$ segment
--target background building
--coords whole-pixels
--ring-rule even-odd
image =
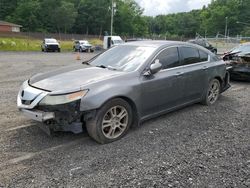
[[[16,24],[3,21],[0,21],[0,32],[20,32],[20,28],[23,26],[19,25]]]

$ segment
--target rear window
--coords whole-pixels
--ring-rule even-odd
[[[194,48],[188,47],[180,47],[180,51],[182,56],[182,65],[187,65],[196,63],[200,62],[200,56],[198,50]]]
[[[206,52],[199,50],[200,60],[200,62],[208,61],[208,54]]]

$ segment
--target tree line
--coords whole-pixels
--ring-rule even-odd
[[[234,36],[239,35],[250,36],[250,11],[248,10],[250,6],[250,0],[213,0],[208,6],[198,10],[194,10],[187,12],[163,15],[159,15],[154,17],[143,15],[143,9],[133,0],[113,0],[117,3],[114,13],[114,33],[118,35],[130,37],[150,37],[154,36],[170,38],[175,38],[180,37],[189,38],[194,37],[197,33],[208,36],[214,36],[218,34],[223,34]],[[23,26],[22,31],[61,33],[75,33],[82,34],[103,35],[110,32],[111,0],[0,0],[0,20],[3,20],[19,24]],[[226,34],[225,27],[227,25]]]

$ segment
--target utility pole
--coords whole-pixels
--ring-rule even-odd
[[[116,7],[116,2],[115,4],[114,0],[112,0],[111,11],[111,29],[110,30],[111,32],[110,33],[112,37],[113,33],[113,23],[114,11],[116,10],[114,10]]]
[[[225,39],[227,37],[227,33],[228,21],[228,17],[225,17],[225,23],[226,21],[225,26]]]

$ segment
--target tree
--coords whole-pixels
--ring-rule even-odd
[[[13,21],[14,22],[22,25],[24,31],[35,31],[36,29],[40,27],[40,21],[37,16],[41,9],[40,10],[40,5],[38,0],[21,0],[20,2],[19,0],[17,7],[13,13],[9,16],[7,16],[7,20],[9,21]]]
[[[53,17],[50,19],[52,19],[52,23],[55,24],[56,27],[58,32],[60,33],[62,30],[66,33],[69,29],[71,29],[75,22],[75,21],[77,14],[76,10],[73,3],[68,2],[64,1],[62,1],[60,6],[59,6],[55,8]]]
[[[5,20],[6,17],[11,15],[14,10],[16,9],[17,5],[17,0],[0,0],[0,20]]]

